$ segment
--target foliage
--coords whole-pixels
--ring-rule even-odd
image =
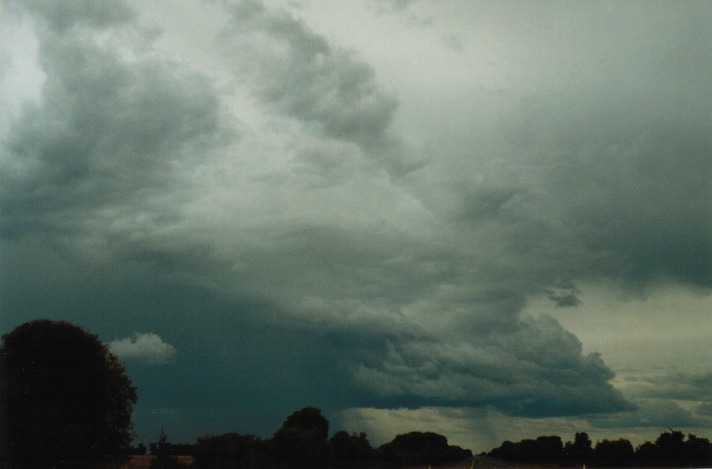
[[[520,462],[526,462],[537,461],[543,464],[547,464],[560,462],[563,458],[563,445],[560,437],[556,436],[540,436],[535,440],[527,439],[517,443],[506,441],[498,448],[491,451],[489,455],[496,458]]]
[[[670,432],[665,432],[660,435],[654,443],[646,442],[637,449],[636,453],[636,457],[639,463],[654,466],[685,466],[689,467],[694,466],[708,466],[712,465],[712,444],[705,438],[699,438],[692,434],[688,434],[688,439],[684,441],[684,434],[680,431],[676,431],[671,429]]]
[[[471,456],[471,452],[456,446],[448,446],[447,437],[431,432],[411,432],[396,436],[394,440],[381,446],[377,452],[378,459],[389,466],[434,465],[458,461]]]
[[[606,439],[596,444],[594,452],[596,465],[602,467],[627,467],[635,464],[635,453],[632,445],[630,441],[625,439],[621,439],[610,441]]]
[[[449,444],[444,436],[433,433],[413,432],[396,436],[394,440],[374,450],[365,433],[351,433],[341,430],[327,440],[329,423],[318,408],[308,407],[297,411],[288,417],[271,440],[262,440],[256,436],[233,433],[200,437],[193,448],[194,468],[201,469],[265,468],[269,467],[310,468],[328,467],[333,468],[380,468],[424,464],[435,465],[463,460],[473,455],[470,451]]]
[[[373,449],[367,438],[365,433],[355,434],[350,434],[343,430],[334,434],[329,441],[331,452],[332,462],[331,467],[340,468],[368,467],[373,459]]]
[[[70,323],[45,320],[36,320],[24,324],[4,336],[0,352],[0,421],[4,422],[0,431],[0,459],[7,468],[96,468],[105,466],[112,461],[126,460],[133,437],[131,414],[137,398],[136,392],[119,361],[97,337]]]
[[[575,434],[574,442],[568,442],[564,445],[563,460],[563,464],[590,464],[594,456],[594,451],[589,435],[585,432],[579,432]]]
[[[577,466],[581,464],[588,464],[599,467],[709,467],[712,463],[712,444],[706,439],[689,434],[686,441],[682,432],[672,430],[661,434],[654,443],[645,442],[635,450],[629,440],[624,439],[599,441],[593,448],[587,433],[576,433],[574,441],[565,443],[562,450],[557,451],[561,441],[559,437],[540,437],[535,440],[523,440],[518,443],[506,441],[499,447],[492,450],[488,455],[495,458],[531,464],[558,464],[564,466]]]
[[[319,408],[307,407],[295,412],[287,418],[283,425],[273,436],[272,443],[275,458],[282,466],[318,468],[325,466],[329,459],[329,449],[327,440],[329,424],[328,420],[322,416]]]

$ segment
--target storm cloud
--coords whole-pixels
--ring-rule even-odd
[[[668,284],[707,298],[712,286],[712,157],[709,73],[712,61],[702,36],[710,9],[699,3],[671,11],[665,4],[614,5],[615,15],[598,4],[584,4],[578,13],[565,4],[546,4],[537,12],[456,2],[449,6],[394,1],[390,8],[354,7],[354,14],[373,18],[373,32],[397,41],[402,49],[384,53],[385,44],[340,32],[321,17],[332,13],[269,2],[246,1],[221,4],[185,2],[164,25],[152,8],[130,3],[10,2],[7,17],[14,38],[33,37],[37,47],[20,44],[42,75],[35,98],[22,99],[4,119],[0,176],[3,331],[37,315],[72,319],[110,340],[144,329],[156,332],[111,342],[112,350],[127,361],[144,399],[137,409],[139,425],[156,425],[155,414],[178,424],[201,418],[194,431],[234,430],[221,414],[266,432],[295,406],[317,405],[336,415],[357,415],[360,409],[395,409],[466,409],[507,419],[588,419],[603,429],[654,420],[651,402],[662,398],[669,415],[687,413],[689,424],[707,426],[709,400],[699,397],[695,413],[675,407],[668,401],[703,391],[696,378],[679,378],[677,387],[620,387],[606,356],[589,350],[551,314],[524,312],[532,298],[545,297],[553,309],[581,309],[586,286],[604,284],[640,300]],[[529,13],[555,28],[547,35],[524,20]],[[180,25],[192,25],[187,35],[204,50],[190,51]],[[141,360],[165,365],[153,374],[137,366]],[[616,311],[599,312],[615,328]],[[169,397],[159,391],[161,383],[174,383]],[[3,56],[19,64],[19,57],[6,50]],[[193,410],[195,400],[211,403]]]

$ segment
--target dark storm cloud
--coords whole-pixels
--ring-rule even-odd
[[[495,408],[507,415],[539,417],[631,411],[634,407],[610,383],[614,375],[598,354],[584,354],[581,343],[552,318],[522,316],[528,297],[543,294],[560,307],[579,305],[578,281],[618,277],[637,287],[649,287],[660,279],[710,287],[710,162],[709,111],[699,102],[684,110],[670,97],[663,103],[671,112],[655,112],[648,103],[655,90],[630,98],[566,88],[550,97],[528,99],[497,124],[496,143],[477,133],[460,148],[441,146],[418,155],[393,128],[398,101],[379,86],[373,68],[283,11],[273,11],[254,1],[229,5],[230,22],[219,38],[237,88],[258,99],[230,110],[239,119],[271,122],[240,126],[240,140],[220,101],[234,99],[204,76],[142,53],[144,44],[129,52],[97,37],[137,25],[123,5],[80,9],[68,3],[39,3],[30,10],[50,26],[38,28],[40,66],[48,77],[40,97],[13,120],[3,150],[0,202],[5,256],[19,276],[2,280],[15,318],[46,308],[96,326],[107,340],[151,329],[181,352],[154,377],[135,367],[147,403],[140,418],[152,422],[148,408],[170,407],[175,419],[199,417],[190,403],[206,401],[206,414],[219,415],[221,402],[233,409],[250,408],[255,422],[264,410],[275,423],[296,407],[315,404],[333,409],[354,406],[464,406]],[[168,396],[156,391],[171,382]]]
[[[47,257],[38,263],[79,272],[88,267],[101,275],[85,274],[86,286],[75,287],[66,308],[90,311],[96,295],[125,298],[125,305],[102,301],[108,322],[119,320],[125,330],[148,308],[150,322],[174,324],[159,334],[182,352],[190,341],[215,342],[216,350],[238,354],[230,345],[238,328],[273,328],[272,341],[293,346],[293,350],[267,353],[271,346],[255,344],[270,363],[283,363],[280,373],[241,367],[228,377],[205,376],[211,386],[232,388],[245,379],[264,381],[260,392],[242,394],[254,405],[269,395],[263,388],[289,386],[294,376],[311,377],[305,390],[338,407],[357,403],[399,406],[431,404],[493,406],[515,415],[562,415],[625,410],[631,407],[607,382],[614,376],[597,355],[583,356],[580,343],[551,319],[519,319],[526,295],[546,285],[537,271],[471,251],[471,247],[496,235],[471,224],[471,234],[444,225],[435,244],[400,228],[372,220],[352,227],[366,199],[355,205],[350,219],[333,218],[317,223],[289,214],[279,205],[267,227],[232,228],[226,221],[245,212],[238,196],[224,214],[202,206],[213,228],[204,228],[184,207],[195,193],[183,178],[235,141],[223,125],[217,95],[206,79],[183,72],[174,64],[122,58],[118,51],[94,41],[87,29],[64,27],[40,31],[39,62],[47,76],[39,104],[29,104],[13,125],[6,146],[11,156],[2,180],[3,233],[17,242],[7,251],[15,265],[22,265],[25,248]],[[389,134],[396,101],[378,90],[372,70],[287,15],[248,1],[235,7],[227,47],[257,80],[248,82],[264,102],[283,115],[305,124],[320,140],[350,143],[400,175],[406,145]],[[528,233],[517,222],[531,219],[518,204],[526,198],[522,190],[504,184],[469,193],[467,218],[488,219],[516,238]],[[238,180],[265,199],[257,208],[267,210],[276,186],[265,186],[265,177],[248,177]],[[31,241],[41,233],[62,239],[69,249],[57,259]],[[108,22],[72,20],[72,10],[39,10],[51,25],[57,16],[67,25],[109,26]],[[226,303],[213,306],[198,291],[206,287],[226,298]],[[196,385],[173,393],[190,401],[202,392]],[[210,326],[196,326],[206,314],[223,327],[220,334]],[[49,282],[43,296],[47,301],[66,284]],[[193,361],[206,355],[185,352],[183,366],[197,370]],[[291,176],[282,176],[282,186],[300,195]],[[68,261],[72,246],[88,258]],[[287,338],[294,334],[311,339],[300,346]],[[328,206],[330,201],[318,198],[309,203]],[[284,353],[300,357],[295,361],[284,361]],[[29,286],[12,297],[32,294]],[[258,243],[245,235],[257,231]],[[216,366],[228,366],[228,361],[216,359]],[[495,242],[495,256],[504,252]],[[327,365],[324,349],[334,362]],[[248,308],[246,298],[258,300]]]
[[[551,318],[543,317],[539,319],[527,318],[516,323],[515,329],[502,332],[496,330],[472,331],[469,340],[457,340],[444,341],[440,338],[392,336],[386,339],[386,346],[373,351],[373,356],[356,366],[355,379],[360,386],[371,390],[386,403],[394,404],[411,402],[415,405],[462,406],[478,407],[487,405],[492,406],[507,414],[536,417],[622,411],[634,409],[607,381],[614,375],[597,354],[582,355],[580,342]]]
[[[654,116],[643,98],[626,109],[618,103],[590,104],[585,115],[571,109],[567,97],[553,97],[545,104],[526,107],[521,121],[514,126],[503,141],[511,154],[501,166],[472,165],[477,172],[454,177],[452,207],[448,213],[454,222],[463,223],[463,238],[484,245],[501,255],[496,261],[498,270],[508,265],[516,272],[501,284],[523,295],[544,291],[559,306],[574,306],[578,304],[576,283],[588,279],[612,278],[621,280],[630,287],[643,292],[659,283],[671,281],[694,287],[711,288],[712,242],[709,237],[712,215],[709,202],[712,198],[712,143],[705,125],[712,117],[707,109],[696,107],[689,109],[690,115],[680,115],[674,106],[670,116]],[[427,193],[442,193],[442,188],[428,187],[427,182],[420,197],[436,209],[442,203]],[[493,279],[491,270],[483,281]]]
[[[602,25],[610,19],[595,7],[576,21],[568,9],[553,5],[538,10],[542,21],[562,27],[561,37],[584,42],[571,49],[521,24],[508,14],[499,26],[512,34],[511,42],[526,51],[519,64],[506,54],[516,55],[519,50],[503,48],[501,60],[510,64],[507,93],[497,101],[513,106],[499,121],[489,122],[486,106],[493,101],[481,98],[459,114],[472,120],[469,136],[453,138],[432,150],[432,166],[425,169],[414,190],[430,208],[463,224],[472,240],[500,252],[524,271],[537,271],[525,286],[511,282],[517,291],[550,289],[592,278],[615,278],[640,291],[667,280],[708,289],[712,284],[709,266],[712,254],[709,230],[712,225],[712,178],[712,142],[707,124],[712,117],[703,97],[712,93],[706,78],[712,68],[712,58],[703,46],[705,34],[699,18],[709,18],[709,9],[698,4],[689,9],[669,11],[661,3],[650,9],[616,7],[616,19],[627,23],[624,30]],[[551,60],[551,74],[527,60]],[[577,297],[573,289],[563,302],[574,304]],[[564,17],[573,21],[559,24]]]
[[[705,176],[712,173],[712,141],[701,122],[709,117],[706,112],[699,115],[700,122],[649,122],[644,115],[631,117],[639,122],[631,125],[624,122],[618,130],[588,131],[589,136],[583,141],[578,138],[565,151],[567,157],[578,161],[576,167],[563,165],[554,168],[553,186],[563,189],[561,198],[573,202],[564,205],[565,214],[585,237],[583,246],[591,252],[599,251],[606,256],[603,275],[617,275],[642,285],[666,277],[682,283],[708,287],[712,286],[712,278],[706,266],[712,261],[712,244],[706,234],[712,221],[708,202],[712,194],[712,182]]]

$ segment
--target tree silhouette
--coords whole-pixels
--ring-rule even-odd
[[[332,457],[332,462],[331,466],[337,468],[344,468],[355,467],[362,468],[368,466],[373,456],[373,449],[367,438],[365,433],[355,434],[350,434],[343,430],[334,434],[329,441],[331,447]]]
[[[458,461],[471,457],[472,451],[449,445],[445,436],[430,432],[411,432],[404,434],[398,435],[389,443],[385,444],[378,448],[377,455],[381,462],[390,467],[397,467],[421,465],[434,465]]]
[[[576,463],[579,464],[589,464],[592,460],[594,455],[594,451],[592,447],[592,443],[587,432],[579,432],[575,434],[574,442],[567,442],[564,448],[564,462],[570,464]]]
[[[670,432],[661,433],[654,443],[646,442],[639,446],[636,451],[636,460],[639,465],[678,467],[709,467],[712,463],[712,445],[707,438],[699,438],[689,433],[685,442],[683,432],[670,429]]]
[[[689,434],[686,441],[682,432],[670,429],[670,433],[664,432],[653,442],[644,442],[635,450],[628,439],[609,440],[605,439],[597,443],[594,449],[587,433],[576,433],[574,442],[567,442],[561,451],[561,441],[559,437],[539,437],[535,440],[523,440],[518,443],[506,441],[499,447],[486,454],[495,458],[512,461],[546,465],[557,464],[564,467],[579,466],[583,464],[591,464],[597,467],[712,467],[712,445],[708,439]]]
[[[97,337],[70,323],[45,320],[36,320],[24,324],[4,336],[0,352],[0,422],[0,460],[8,468],[97,468],[106,466],[108,462],[126,459],[133,436],[131,414],[137,396],[122,364]]]
[[[674,464],[683,460],[684,452],[684,434],[680,431],[676,431],[669,429],[672,431],[662,433],[656,440],[655,444],[658,449],[658,457],[659,461],[668,464]]]
[[[596,444],[594,451],[594,458],[597,466],[604,467],[627,467],[635,464],[635,456],[633,447],[630,441],[626,439],[610,440],[605,439]]]
[[[692,434],[688,434],[688,439],[684,444],[684,462],[686,465],[699,467],[706,466],[710,466],[712,463],[712,445],[708,439],[704,438],[699,438]]]
[[[327,419],[321,415],[320,408],[308,407],[295,412],[287,418],[283,425],[275,434],[272,440],[274,455],[281,465],[292,467],[307,467],[314,468],[323,467],[327,464],[329,457],[329,449],[327,439],[328,435],[329,423]]]
[[[551,464],[560,462],[562,460],[563,446],[560,436],[540,436],[536,440],[528,439],[523,440],[518,443],[513,443],[509,441],[505,441],[499,448],[496,448],[488,454],[492,457],[527,463]]]
[[[538,461],[543,464],[552,464],[560,462],[563,452],[563,444],[561,438],[558,436],[541,436],[536,439],[538,455]]]

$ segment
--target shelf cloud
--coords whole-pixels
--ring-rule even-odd
[[[601,428],[642,428],[670,417],[705,430],[711,428],[710,401],[702,392],[710,369],[676,373],[659,367],[642,380],[635,357],[600,352],[567,325],[566,315],[585,309],[588,292],[606,292],[586,319],[602,330],[648,324],[663,330],[675,321],[676,311],[640,313],[633,322],[619,314],[626,301],[653,304],[660,292],[672,289],[683,299],[711,297],[712,266],[712,140],[709,78],[712,66],[705,33],[712,10],[706,4],[545,4],[533,11],[507,2],[494,4],[406,2],[304,4],[251,0],[220,3],[189,1],[176,6],[130,2],[9,2],[3,20],[9,39],[2,52],[8,63],[0,79],[15,88],[1,97],[8,110],[0,121],[0,221],[2,332],[38,315],[72,320],[111,340],[110,349],[127,363],[142,393],[137,410],[139,433],[152,431],[151,408],[170,407],[183,422],[204,412],[204,426],[185,429],[185,439],[223,430],[269,432],[297,406],[318,405],[329,415],[381,418],[384,428],[436,413],[443,423],[478,417],[540,429],[544,422],[583,422]],[[682,348],[690,335],[679,327],[670,339]],[[705,362],[705,355],[686,350],[690,366]],[[688,316],[703,325],[710,317],[694,309]],[[159,401],[166,383],[174,383],[164,406]]]

